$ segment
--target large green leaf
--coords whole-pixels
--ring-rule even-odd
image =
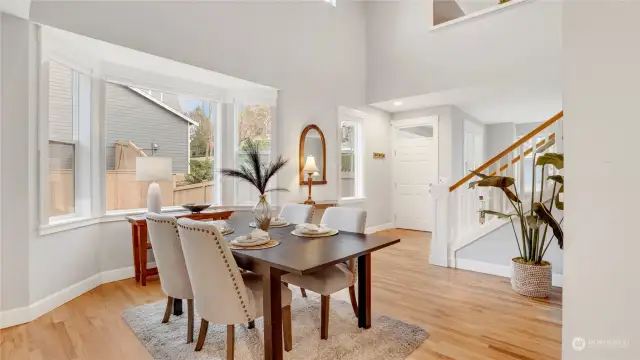
[[[543,155],[542,155],[537,158],[536,165],[540,166],[547,165],[551,165],[555,167],[557,169],[562,169],[564,166],[564,156],[563,154],[553,153],[547,153]]]
[[[534,213],[545,223],[551,227],[553,232],[555,236],[558,240],[558,244],[561,249],[563,248],[563,231],[559,224],[555,219],[551,213],[549,209],[548,210],[544,204],[537,202],[539,203],[534,203],[533,208]]]
[[[561,201],[560,196],[561,193],[564,193],[564,185],[562,185],[557,195],[556,194],[555,202],[556,208],[560,210],[564,210],[564,203],[565,202]]]
[[[548,176],[548,180],[551,180],[556,182],[560,184],[564,184],[564,179],[562,175],[550,175],[552,176]]]
[[[480,180],[469,182],[469,188],[473,188],[477,186],[484,187],[494,187],[502,189],[506,196],[510,199],[515,202],[521,202],[520,200],[508,187],[514,185],[515,181],[512,177],[496,176],[488,176],[474,171],[470,171],[475,175],[482,178]]]
[[[529,229],[537,229],[543,224],[539,218],[535,215],[529,215],[525,216],[525,221]]]

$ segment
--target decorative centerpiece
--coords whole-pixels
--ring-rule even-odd
[[[271,207],[266,198],[266,193],[274,191],[288,191],[287,189],[281,188],[266,189],[270,179],[287,164],[288,160],[284,160],[282,156],[278,156],[276,160],[268,163],[263,163],[260,158],[260,147],[259,143],[250,139],[246,139],[241,142],[241,147],[246,155],[246,163],[241,165],[239,169],[220,169],[221,175],[237,178],[245,181],[253,185],[259,192],[259,197],[258,202],[253,210],[256,227],[267,232],[271,222]]]
[[[533,173],[531,206],[529,211],[525,211],[522,202],[518,196],[514,178],[501,176],[489,176],[476,172],[472,172],[482,179],[470,183],[469,188],[479,186],[501,188],[514,209],[514,213],[507,214],[490,210],[480,210],[481,214],[495,215],[503,219],[510,219],[520,254],[520,256],[512,259],[511,266],[512,274],[511,281],[513,290],[522,295],[540,298],[547,297],[551,289],[552,279],[551,263],[543,259],[555,236],[560,248],[563,249],[563,231],[561,227],[562,219],[558,222],[552,213],[554,205],[558,210],[564,210],[564,203],[561,195],[564,191],[564,179],[562,175],[552,175],[547,177],[553,184],[552,196],[548,207],[543,198],[545,180],[541,181],[541,187],[538,200],[536,197],[536,166],[542,166],[542,174],[545,174],[545,166],[552,166],[559,170],[564,166],[563,154],[547,153],[537,157],[533,155]],[[513,219],[519,223],[520,231],[520,239]],[[552,234],[547,241],[549,227]],[[513,186],[513,191],[509,188]]]

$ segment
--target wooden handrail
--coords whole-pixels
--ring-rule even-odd
[[[555,133],[553,133],[549,135],[548,140],[544,139],[538,142],[535,147],[537,149],[541,147],[547,143],[547,141],[554,141],[556,136]],[[509,165],[509,163],[508,163],[501,166],[500,166],[499,170],[494,171],[488,174],[488,176],[493,176],[497,174],[499,172],[501,172],[507,169]],[[521,157],[520,154],[512,159],[511,164],[516,164],[519,160],[520,162]],[[525,157],[531,153],[532,153],[534,148],[530,147],[524,151],[524,157]]]
[[[514,150],[557,121],[563,117],[563,111],[560,111],[552,117],[540,125],[523,137],[514,143],[506,149],[476,169],[474,170],[477,172],[481,172],[489,167]],[[449,188],[450,192],[454,191],[457,188],[473,178],[475,176],[473,173],[469,173]]]

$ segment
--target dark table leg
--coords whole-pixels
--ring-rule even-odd
[[[132,229],[132,244],[133,250],[134,266],[135,276],[136,282],[140,282],[140,261],[138,243],[139,239],[138,238],[138,227],[135,223],[131,225]]]
[[[173,310],[173,315],[179,316],[183,314],[183,300],[181,299],[175,299],[174,297]]]
[[[369,329],[371,326],[371,253],[358,257],[358,309],[359,313],[358,318],[358,325],[360,328]]]
[[[138,226],[138,242],[139,240],[138,250],[140,258],[140,283],[143,287],[147,285],[147,226]]]
[[[274,268],[267,268],[263,274],[263,299],[264,333],[264,360],[283,360],[282,312],[281,293],[281,278],[283,274],[281,270]]]

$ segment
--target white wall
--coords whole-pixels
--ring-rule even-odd
[[[405,1],[367,1],[367,98],[370,103],[441,91],[479,87],[519,89],[510,84],[517,84],[530,90],[527,94],[543,100],[547,99],[546,94],[560,89],[562,41],[561,2],[537,0],[530,1],[434,31],[430,31],[433,8],[432,1],[409,0]],[[504,102],[505,109],[510,106],[509,102]],[[553,105],[551,111],[558,111]]]
[[[2,12],[23,18],[27,19],[29,15],[29,11],[31,0],[2,0],[0,3],[0,13]]]
[[[514,123],[502,123],[498,124],[486,124],[486,139],[485,146],[486,160],[489,160],[504,150],[515,142],[516,138],[516,127]]]
[[[2,21],[1,43],[2,69],[1,79],[2,83],[2,130],[0,135],[1,157],[0,161],[2,178],[1,187],[1,224],[2,257],[0,273],[2,277],[0,293],[2,309],[9,309],[27,304],[29,300],[29,289],[27,285],[29,280],[29,240],[32,229],[29,208],[29,179],[32,175],[29,170],[29,54],[29,46],[30,26],[26,21],[1,13]]]
[[[565,231],[563,313],[563,360],[634,360],[640,358],[640,307],[638,303],[640,292],[638,257],[640,246],[637,229],[640,192],[637,185],[640,173],[637,163],[637,152],[633,150],[640,132],[640,122],[636,121],[638,99],[640,95],[640,49],[637,45],[637,35],[640,31],[640,3],[635,1],[565,1],[563,10],[564,50],[564,148],[566,161],[565,176],[566,189],[565,198],[567,217],[564,224]],[[580,352],[573,349],[572,344],[576,336],[587,340],[587,348]],[[604,341],[590,345],[588,341]]]
[[[368,107],[362,107],[359,110],[365,113],[365,118],[362,124],[364,135],[365,148],[364,155],[364,194],[366,198],[363,204],[354,204],[349,206],[356,206],[364,208],[367,212],[367,227],[371,227],[383,225],[389,225],[392,221],[391,178],[392,164],[391,147],[390,114],[383,111]],[[373,159],[373,152],[385,153],[388,156],[383,159]]]

